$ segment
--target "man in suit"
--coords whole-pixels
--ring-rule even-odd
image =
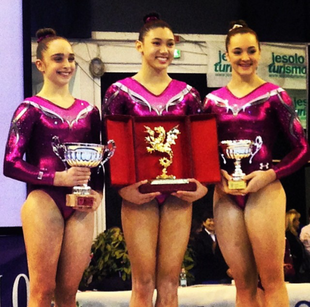
[[[202,223],[203,225],[202,231],[194,238],[193,247],[194,254],[195,258],[195,266],[193,270],[193,274],[195,278],[195,284],[208,283],[231,283],[231,277],[227,274],[229,273],[229,269],[223,257],[219,247],[217,243],[215,232],[215,228],[213,216],[213,212],[205,212]]]

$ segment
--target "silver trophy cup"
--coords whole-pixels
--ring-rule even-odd
[[[106,145],[95,144],[89,143],[63,143],[61,144],[58,137],[54,136],[52,140],[52,147],[55,154],[61,159],[64,164],[66,171],[68,165],[72,167],[83,167],[94,168],[99,166],[99,165],[103,166],[113,155],[115,151],[116,146],[113,140],[109,140]],[[83,207],[89,208],[93,206],[94,201],[94,197],[91,193],[91,187],[86,184],[80,186],[73,186],[73,194],[68,194],[66,198],[67,198],[66,205],[72,207]]]
[[[246,182],[242,179],[245,175],[241,168],[241,160],[245,158],[249,158],[250,156],[249,163],[251,164],[253,158],[257,153],[260,149],[263,143],[261,136],[257,136],[255,141],[249,140],[226,140],[221,142],[220,146],[223,152],[221,155],[225,164],[227,163],[225,157],[229,159],[235,159],[234,163],[235,167],[233,174],[231,174],[232,180],[228,182],[229,189],[244,189],[246,186]]]

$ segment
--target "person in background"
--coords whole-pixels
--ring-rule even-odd
[[[286,214],[286,230],[285,235],[289,243],[290,249],[293,261],[293,265],[295,272],[295,277],[289,281],[296,282],[305,282],[310,280],[310,268],[309,266],[310,260],[307,255],[305,248],[298,235],[300,222],[300,213],[294,209],[290,209]]]
[[[300,234],[300,239],[304,246],[305,246],[305,250],[307,254],[307,255],[310,259],[310,208],[308,208],[308,212],[309,224],[303,227],[302,228]]]
[[[215,225],[213,215],[213,213],[208,211],[204,213],[203,220],[203,230],[196,235],[194,239],[192,244],[194,253],[195,261],[195,266],[193,272],[195,279],[195,284],[210,283],[231,283],[231,278],[230,274],[229,269],[222,255],[221,251],[217,242],[215,231]]]
[[[285,247],[285,220],[286,198],[284,190],[279,179],[292,173],[302,167],[309,160],[309,148],[302,125],[297,117],[292,100],[284,90],[278,86],[262,79],[256,73],[261,53],[260,45],[256,32],[249,28],[244,21],[240,20],[231,23],[226,39],[226,56],[232,67],[232,77],[227,85],[207,95],[204,102],[204,111],[208,113],[215,113],[217,117],[219,143],[228,140],[250,140],[253,144],[253,151],[251,157],[242,159],[241,166],[245,176],[246,187],[240,189],[228,186],[235,168],[234,159],[222,160],[222,182],[216,185],[214,195],[214,215],[217,238],[222,252],[227,264],[231,270],[236,285],[236,307],[257,307],[261,306],[276,307],[288,307],[289,303],[287,291],[284,281],[283,263]],[[272,162],[272,150],[279,132],[283,133],[291,146],[290,152],[276,166]],[[258,275],[264,290],[262,300],[258,290]]]
[[[284,275],[285,281],[290,281],[294,280],[295,276],[295,271],[293,263],[293,259],[290,248],[289,243],[289,242],[286,237],[285,240],[285,244],[284,263]]]
[[[178,191],[170,195],[157,192],[143,194],[139,192],[139,186],[147,182],[146,180],[127,186],[118,191],[122,199],[122,225],[131,263],[132,273],[132,294],[129,307],[152,307],[154,289],[157,290],[156,307],[178,307],[177,291],[179,284],[179,276],[190,233],[192,214],[192,202],[204,196],[208,188],[194,179],[189,179],[197,184],[197,191]],[[187,115],[201,113],[201,103],[200,96],[196,89],[185,83],[171,78],[167,73],[167,69],[174,57],[175,43],[174,35],[170,26],[155,13],[144,16],[144,24],[139,33],[139,38],[136,42],[136,48],[142,58],[142,65],[138,73],[131,77],[119,81],[111,85],[106,92],[103,107],[103,115],[117,115],[122,114],[136,116],[146,116]]]
[[[94,222],[94,212],[102,201],[102,181],[101,174],[90,179],[95,190],[90,191],[95,198],[92,208],[74,208],[66,206],[66,194],[72,194],[72,186],[87,184],[91,176],[90,169],[85,167],[72,167],[66,170],[62,162],[53,151],[51,143],[53,136],[58,136],[61,142],[76,142],[99,143],[101,126],[100,121],[99,110],[87,102],[73,97],[69,91],[69,82],[74,74],[76,66],[74,53],[70,44],[65,38],[57,36],[53,29],[48,28],[37,30],[38,45],[36,65],[38,70],[42,73],[44,82],[41,91],[35,96],[26,98],[17,108],[13,116],[6,146],[4,161],[4,175],[28,183],[28,195],[21,211],[22,225],[27,255],[30,283],[29,307],[50,307],[53,298],[57,307],[77,307],[75,298],[80,280],[85,269],[89,262],[90,250],[93,238]]]

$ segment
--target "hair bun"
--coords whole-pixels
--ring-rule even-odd
[[[236,21],[232,21],[230,24],[229,31],[234,30],[234,29],[243,27],[248,28],[248,27],[247,23],[243,20],[238,20]]]
[[[153,21],[160,20],[160,15],[158,13],[154,12],[153,12],[151,13],[150,13],[144,16],[143,20],[144,24],[148,23]]]
[[[37,42],[38,43],[39,43],[43,40],[48,37],[51,37],[56,36],[56,31],[54,29],[50,28],[42,28],[44,29],[40,29],[36,32]]]

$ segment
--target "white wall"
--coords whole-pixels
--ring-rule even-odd
[[[0,176],[0,227],[7,227],[20,226],[20,208],[25,199],[26,191],[26,184],[9,178],[4,177],[2,168],[5,145],[11,118],[16,107],[23,100],[23,47],[22,24],[22,0],[1,0],[0,5],[0,49],[1,61],[0,78],[1,82],[0,103],[0,160],[1,167]]]

